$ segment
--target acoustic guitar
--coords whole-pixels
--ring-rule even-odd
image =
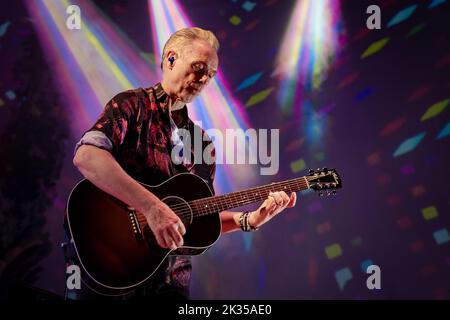
[[[82,271],[83,282],[99,293],[109,295],[119,295],[127,293],[149,280],[169,254],[182,255],[197,255],[203,253],[217,241],[221,233],[221,224],[219,212],[265,200],[270,192],[283,191],[287,193],[310,189],[320,191],[319,195],[335,194],[335,190],[342,187],[341,179],[335,169],[310,170],[309,175],[227,194],[214,196],[205,181],[198,176],[188,173],[181,173],[156,186],[141,184],[165,203],[179,216],[186,228],[183,246],[175,250],[160,248],[143,214],[100,189],[86,179],[79,182],[72,191],[67,202],[66,221]]]

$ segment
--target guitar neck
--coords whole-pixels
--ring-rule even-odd
[[[288,195],[292,192],[304,190],[309,188],[308,178],[306,176],[280,182],[244,190],[238,192],[234,192],[218,196],[214,196],[196,200],[190,202],[191,207],[194,209],[196,216],[202,216],[239,207],[261,201],[265,200],[268,196],[270,192],[285,191]]]

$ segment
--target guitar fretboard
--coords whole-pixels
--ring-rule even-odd
[[[289,196],[290,193],[308,189],[309,185],[307,177],[301,177],[293,179],[240,191],[238,192],[234,192],[223,195],[210,197],[191,201],[189,204],[194,211],[196,216],[202,216],[242,206],[265,200],[268,196],[270,192],[285,191]]]

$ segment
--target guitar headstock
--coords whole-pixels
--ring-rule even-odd
[[[309,184],[310,188],[316,191],[319,191],[319,196],[327,195],[327,196],[336,194],[336,189],[342,188],[342,183],[339,174],[333,169],[322,168],[322,169],[313,170],[309,170],[309,174],[306,178]]]

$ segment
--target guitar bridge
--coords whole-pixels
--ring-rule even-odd
[[[137,237],[137,235],[141,235],[142,231],[138,220],[137,217],[136,212],[134,208],[128,207],[127,209],[129,210],[128,214],[130,221],[130,223],[132,227],[133,232]]]

